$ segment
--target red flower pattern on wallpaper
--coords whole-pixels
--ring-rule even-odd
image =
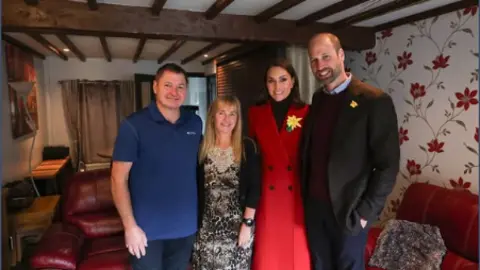
[[[425,89],[425,85],[421,85],[418,83],[412,83],[411,86],[410,90],[411,96],[415,99],[425,96],[426,92]]]
[[[413,60],[411,58],[412,54],[411,52],[407,53],[405,50],[403,53],[403,55],[399,56],[397,56],[398,64],[398,68],[401,69],[406,69],[407,67],[408,66],[413,64]]]
[[[459,108],[463,107],[466,112],[470,107],[470,105],[476,105],[478,104],[478,100],[476,96],[478,92],[477,90],[472,90],[472,91],[467,87],[464,91],[464,93],[459,92],[455,93],[456,98],[457,96],[458,101],[456,105],[458,109]]]
[[[365,58],[365,60],[368,66],[369,66],[374,63],[375,63],[377,59],[376,57],[376,53],[372,52],[367,52]]]
[[[428,143],[427,144],[429,148],[428,149],[429,152],[434,152],[439,153],[444,152],[443,150],[444,142],[439,142],[438,139],[435,139]]]
[[[400,170],[397,191],[389,198],[389,202],[384,209],[382,220],[387,220],[395,215],[404,193],[410,184],[419,181],[430,183],[430,179],[434,179],[436,184],[449,183],[449,188],[470,190],[471,184],[460,177],[456,180],[442,180],[437,177],[428,177],[432,172],[440,175],[440,170],[444,165],[443,160],[437,159],[438,155],[444,155],[456,146],[452,142],[456,142],[450,134],[463,131],[471,133],[471,144],[476,143],[474,148],[464,143],[465,147],[473,154],[472,159],[476,161],[465,164],[464,174],[471,173],[478,166],[478,126],[474,131],[470,120],[466,125],[464,114],[472,114],[472,106],[478,106],[478,91],[469,85],[478,82],[478,67],[468,74],[468,79],[464,85],[458,85],[456,89],[452,89],[451,83],[445,84],[443,80],[449,80],[453,74],[441,76],[444,71],[450,68],[453,57],[458,63],[457,54],[463,54],[465,50],[457,49],[453,51],[458,42],[457,36],[462,35],[465,40],[471,40],[472,46],[477,39],[478,34],[466,25],[476,15],[478,7],[474,6],[453,13],[415,22],[407,39],[406,47],[394,53],[395,57],[391,60],[389,49],[387,45],[396,36],[395,29],[389,29],[377,33],[377,44],[375,49],[363,52],[363,60],[365,64],[359,67],[365,72],[363,80],[376,86],[390,93],[397,91],[405,91],[404,100],[407,106],[403,107],[396,103],[398,113],[403,113],[403,123],[399,130],[399,144],[420,142],[418,149],[424,154],[412,153],[402,153],[402,159],[407,162]],[[416,55],[424,50],[433,50],[434,57],[427,61],[416,59]],[[405,71],[412,68],[415,72],[415,76],[408,75],[415,79],[409,82],[403,77]],[[385,71],[389,78],[385,83],[379,73],[382,69],[390,65],[390,70]],[[425,48],[425,44],[419,45],[414,44],[417,39],[425,40],[431,44],[430,48]],[[435,95],[434,91],[446,91],[445,99]],[[421,142],[416,134],[408,131],[421,129]],[[449,27],[434,27],[440,20],[443,24],[450,23]],[[441,31],[448,32],[437,37],[433,34]],[[478,53],[470,50],[471,54],[478,60]],[[400,38],[396,38],[393,42],[401,42]],[[405,33],[405,27],[398,31]],[[455,125],[462,129],[454,129]]]
[[[441,68],[445,68],[449,66],[448,61],[450,57],[451,56],[443,57],[443,53],[435,58],[436,59],[432,61],[433,65],[433,69],[435,70]]]
[[[463,191],[469,191],[470,186],[471,188],[471,183],[463,180],[462,177],[458,177],[460,178],[456,181],[452,179],[449,180],[451,187],[456,190]]]
[[[407,129],[403,129],[403,127],[400,127],[399,132],[399,142],[401,146],[404,142],[405,142],[409,140],[408,134],[408,130]]]

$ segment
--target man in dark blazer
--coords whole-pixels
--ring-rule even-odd
[[[308,49],[312,71],[317,79],[323,86],[314,95],[309,113],[305,120],[305,124],[301,147],[301,173],[302,189],[305,206],[307,230],[314,270],[355,270],[365,269],[364,253],[369,226],[378,218],[394,185],[399,168],[400,155],[397,116],[391,97],[381,90],[362,82],[344,70],[344,53],[339,40],[334,34],[322,33],[313,37],[310,41]]]

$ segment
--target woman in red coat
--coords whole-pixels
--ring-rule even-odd
[[[252,270],[309,270],[311,266],[304,222],[304,216],[299,177],[298,151],[304,119],[308,111],[308,106],[300,100],[299,93],[298,79],[292,66],[284,60],[278,60],[269,67],[266,73],[265,81],[268,92],[264,102],[250,108],[248,113],[249,135],[257,140],[261,152],[263,177],[262,182],[262,193],[257,211],[253,261]]]

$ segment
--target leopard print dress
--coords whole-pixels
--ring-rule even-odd
[[[231,148],[224,150],[215,147],[207,156],[204,163],[205,169],[205,206],[202,227],[198,232],[196,241],[194,245],[194,249],[192,261],[194,270],[246,270],[250,269],[250,264],[252,251],[252,240],[249,244],[246,248],[242,247],[238,247],[238,236],[243,214],[239,202],[239,165],[233,162],[233,152]],[[252,229],[252,239],[253,241],[253,227]]]

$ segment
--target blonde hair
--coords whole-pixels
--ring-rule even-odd
[[[215,117],[221,104],[223,104],[235,107],[237,115],[237,120],[234,128],[232,132],[232,137],[231,141],[233,152],[234,157],[234,161],[238,164],[241,160],[243,151],[242,138],[242,120],[241,107],[240,102],[237,97],[232,96],[218,97],[211,105],[208,110],[206,123],[205,130],[205,135],[201,144],[199,155],[199,161],[202,163],[205,159],[209,151],[215,147],[216,140],[215,121]]]

